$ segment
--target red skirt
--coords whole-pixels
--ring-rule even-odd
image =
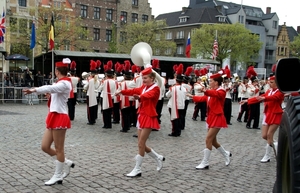
[[[265,116],[266,116],[265,119],[265,123],[267,123],[267,125],[274,125],[272,124],[280,125],[282,116],[283,113],[266,113]]]
[[[227,124],[225,116],[223,114],[221,115],[209,114],[207,117],[207,124],[208,128],[227,128]]]
[[[153,129],[160,130],[160,126],[158,122],[157,117],[152,117],[144,115],[139,114],[138,118],[138,122],[137,125],[138,129]]]
[[[71,128],[71,124],[70,119],[68,115],[69,114],[63,114],[55,112],[49,112],[46,118],[46,128],[49,129],[69,129]]]

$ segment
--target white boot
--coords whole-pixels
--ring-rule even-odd
[[[204,157],[201,163],[197,166],[196,165],[196,169],[209,169],[209,161],[211,153],[211,152],[212,151],[207,148],[205,148],[204,151]]]
[[[221,146],[218,148],[217,149],[225,158],[225,164],[227,167],[230,163],[230,157],[233,155],[228,151],[227,151]]]
[[[272,145],[274,152],[276,158],[277,155],[278,143],[279,142],[275,141],[273,143],[273,147]]]
[[[63,178],[63,170],[64,162],[60,162],[57,160],[56,159],[55,164],[56,166],[54,175],[52,177],[49,181],[45,182],[45,185],[50,186],[56,183],[61,184],[62,184]]]
[[[268,144],[267,143],[266,150],[265,154],[261,161],[263,163],[269,162],[270,160],[270,154],[272,150],[272,146],[271,146]]]
[[[63,178],[65,178],[69,175],[70,171],[70,168],[74,168],[75,166],[75,165],[72,161],[65,158],[65,163],[64,161],[65,164],[63,176]]]
[[[157,154],[153,149],[150,150],[152,151],[148,153],[148,155],[156,160],[157,164],[157,171],[160,171],[162,169],[163,165],[162,161],[165,161],[165,158],[161,155]]]
[[[142,162],[144,157],[143,157],[138,154],[138,155],[135,156],[136,164],[133,170],[128,174],[127,173],[127,177],[132,177],[141,176],[142,174],[141,168]]]

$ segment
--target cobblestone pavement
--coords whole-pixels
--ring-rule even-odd
[[[238,109],[238,103],[233,103],[232,124],[228,129],[222,129],[218,136],[219,142],[233,154],[230,166],[225,166],[225,160],[216,149],[212,151],[209,170],[196,170],[195,168],[202,160],[206,133],[205,122],[191,120],[194,104],[190,102],[187,115],[186,127],[180,137],[168,137],[171,130],[168,111],[165,103],[163,111],[161,130],[156,132],[152,132],[148,141],[148,145],[167,158],[160,173],[156,171],[156,162],[146,154],[142,168],[142,177],[136,178],[129,178],[124,175],[132,170],[135,164],[134,157],[137,153],[137,139],[131,136],[137,132],[134,127],[127,133],[121,133],[119,124],[113,125],[113,129],[102,129],[102,122],[100,113],[96,124],[91,126],[87,125],[86,110],[86,105],[82,103],[76,106],[76,117],[72,124],[72,129],[67,132],[65,147],[66,157],[74,161],[76,165],[67,178],[63,181],[63,185],[44,186],[44,182],[50,179],[54,171],[54,164],[50,157],[40,150],[41,139],[45,128],[45,117],[47,113],[46,103],[30,106],[31,105],[9,103],[11,104],[0,104],[0,192],[10,193],[21,192],[53,192],[57,193],[116,192],[146,192],[199,193],[226,193],[232,192],[237,193],[272,192],[276,171],[276,161],[274,156],[269,163],[259,163],[265,152],[266,142],[261,139],[260,130],[246,129],[245,124],[236,121]]]

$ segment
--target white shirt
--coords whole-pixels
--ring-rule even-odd
[[[67,103],[70,93],[72,86],[70,82],[66,80],[62,80],[55,83],[52,85],[45,85],[41,87],[36,88],[37,95],[38,94],[51,93],[51,100],[49,112],[55,112],[64,114],[68,114],[68,108]]]

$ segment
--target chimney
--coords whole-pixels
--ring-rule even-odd
[[[300,26],[297,26],[297,32],[300,33]]]
[[[270,14],[271,12],[271,7],[267,7],[266,10],[266,14]]]
[[[185,7],[182,7],[182,13],[184,14],[187,10],[189,8]]]

